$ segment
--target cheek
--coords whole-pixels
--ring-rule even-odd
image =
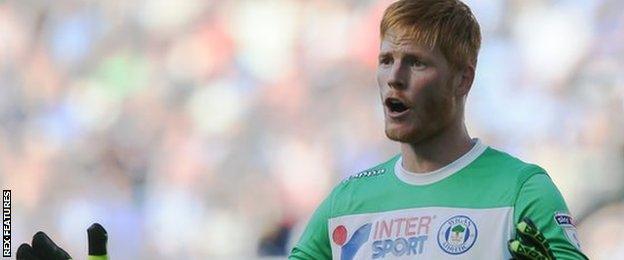
[[[414,73],[412,77],[415,82],[415,84],[420,86],[423,88],[428,88],[435,87],[442,84],[440,84],[442,77],[435,69],[431,69],[424,72]]]
[[[446,113],[451,106],[450,102],[452,99],[451,93],[449,93],[448,87],[438,73],[432,72],[433,73],[422,74],[417,77],[415,77],[413,82],[415,93],[415,98],[425,114],[429,117],[437,117]]]
[[[386,82],[387,79],[385,71],[382,69],[378,68],[377,70],[376,77],[377,84],[380,90],[384,88],[383,87],[387,85]]]
[[[413,97],[417,103],[424,104],[430,103],[430,102],[439,98],[438,95],[441,89],[440,78],[438,74],[434,71],[425,73],[423,72],[413,74],[411,78],[410,86],[409,90],[413,91]]]
[[[449,91],[448,92],[448,87],[441,83],[433,85],[427,89],[427,100],[424,108],[426,112],[431,118],[432,120],[445,121],[451,116],[451,112],[454,106],[453,103],[453,97]]]

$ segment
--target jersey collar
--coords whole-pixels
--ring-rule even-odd
[[[456,160],[445,166],[437,170],[423,173],[417,173],[411,172],[403,168],[402,163],[402,156],[395,162],[394,173],[403,182],[413,185],[426,185],[434,183],[444,179],[450,176],[464,168],[476,159],[486,150],[487,146],[482,143],[479,139],[472,139],[476,141],[472,148],[466,153]]]

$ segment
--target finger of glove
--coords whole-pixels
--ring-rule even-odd
[[[19,246],[16,255],[17,260],[40,260],[40,259],[36,254],[33,248],[29,245],[30,244],[24,243]]]
[[[508,243],[508,248],[513,258],[513,259],[524,260],[548,260],[550,259],[539,251],[534,248],[534,247],[523,244],[517,240],[510,240]]]
[[[48,260],[64,260],[71,259],[71,257],[66,251],[59,247],[43,232],[39,230],[33,237],[32,246],[36,254],[42,258]]]
[[[89,256],[102,256],[107,255],[107,248],[106,250],[108,236],[106,231],[103,226],[98,223],[93,223],[87,230],[89,244],[88,248],[88,252]]]
[[[523,220],[517,224],[516,229],[519,236],[523,244],[526,245],[531,246],[540,251],[544,255],[548,256],[552,259],[555,259],[550,250],[549,244],[542,232],[541,232],[529,218],[523,218]]]

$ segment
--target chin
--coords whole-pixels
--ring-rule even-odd
[[[402,129],[398,128],[386,127],[385,132],[387,137],[392,140],[395,141],[403,143],[417,143],[421,141],[425,138],[418,129]]]
[[[386,121],[385,130],[386,136],[391,140],[403,143],[418,144],[426,141],[434,137],[443,131],[443,128],[434,127],[436,123],[429,123],[428,127],[424,127],[418,124],[394,124]]]

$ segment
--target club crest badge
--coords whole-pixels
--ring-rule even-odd
[[[439,247],[445,252],[452,255],[458,255],[467,252],[476,242],[478,235],[478,230],[476,225],[469,217],[462,215],[458,215],[450,218],[443,223],[439,228],[437,238]]]

